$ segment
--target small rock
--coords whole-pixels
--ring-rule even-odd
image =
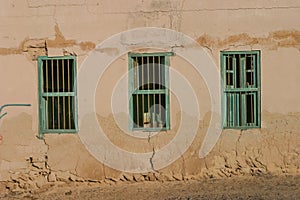
[[[101,181],[94,179],[89,179],[86,181],[93,183],[100,183]]]
[[[221,172],[227,177],[231,177],[232,175],[229,170],[224,169],[220,169]]]
[[[106,179],[114,182],[118,182],[118,179],[111,177],[107,177]]]
[[[19,179],[23,180],[24,181],[28,181],[29,180],[29,176],[26,174],[21,173],[19,177]]]
[[[13,195],[20,195],[24,193],[24,190],[20,188],[16,187],[18,188],[16,188],[12,190],[11,191]]]
[[[51,172],[51,174],[50,172],[47,178],[48,182],[56,182],[56,177],[55,173]]]
[[[135,174],[133,177],[134,181],[139,182],[145,181],[145,179],[143,175],[139,174]]]
[[[164,182],[165,180],[163,175],[158,173],[155,173],[156,180],[161,181],[159,182]]]
[[[193,175],[187,175],[182,178],[185,180],[196,180],[196,177]]]
[[[154,173],[149,173],[147,176],[149,181],[156,181],[157,179]]]
[[[11,182],[7,182],[6,187],[7,189],[12,190],[17,188],[17,186],[18,188],[17,183]]]
[[[84,179],[75,175],[71,174],[70,173],[69,179],[70,181],[83,182],[84,182]]]
[[[225,168],[232,168],[232,166],[228,164],[225,164]]]
[[[106,184],[113,185],[117,183],[118,182],[113,181],[110,179],[105,179],[104,182]]]
[[[38,176],[36,180],[35,178],[36,185],[39,189],[40,188],[46,184],[47,182],[46,178],[43,176],[39,176],[39,178]]]
[[[121,181],[127,181],[123,174],[122,174],[117,178]]]
[[[157,178],[158,180],[163,182],[164,181],[174,181],[175,180],[172,175],[166,174],[160,174]]]
[[[196,174],[198,175],[194,175],[194,179],[192,180],[202,180],[203,178],[203,174]]]
[[[26,182],[28,183],[26,184],[28,184],[30,189],[37,189],[37,187],[36,183],[30,180]]]
[[[178,181],[183,180],[183,178],[182,174],[175,174],[174,173],[173,178]]]
[[[66,172],[56,172],[56,177],[58,181],[68,182],[70,179],[70,173]]]
[[[11,180],[15,181],[16,182],[20,181],[19,180],[20,174],[19,173],[15,173],[10,175]]]
[[[123,175],[126,180],[129,181],[133,181],[134,180],[133,176],[128,174],[125,174]]]
[[[20,179],[19,182],[18,186],[23,189],[25,189],[26,182]]]

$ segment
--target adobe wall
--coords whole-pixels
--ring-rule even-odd
[[[282,1],[271,4],[267,1],[222,2],[218,1],[165,1],[155,0],[151,1],[83,0],[69,0],[55,1],[30,0],[26,1],[0,1],[0,68],[1,92],[0,105],[8,103],[31,103],[32,107],[14,107],[4,108],[9,113],[0,120],[0,181],[12,181],[9,187],[34,188],[55,181],[107,181],[132,180],[136,181],[149,180],[177,180],[207,177],[224,177],[249,174],[266,174],[299,173],[300,162],[299,158],[300,148],[300,95],[298,91],[300,70],[300,25],[299,21],[300,5],[297,1]],[[199,124],[195,138],[191,141],[182,141],[182,143],[191,143],[186,152],[180,152],[181,156],[167,166],[156,170],[150,158],[148,165],[154,168],[148,172],[132,173],[114,169],[105,162],[100,162],[88,151],[80,138],[80,134],[46,134],[43,139],[38,139],[38,97],[37,56],[42,55],[50,56],[76,54],[78,61],[78,73],[93,50],[97,49],[97,45],[114,35],[137,27],[151,27],[166,28],[185,34],[197,42],[205,50],[219,71],[219,51],[224,50],[261,50],[261,94],[262,128],[247,130],[223,130],[214,148],[203,158],[199,158],[199,149],[211,124],[212,106],[210,94],[204,78],[198,73],[191,63],[178,55],[171,57],[171,67],[188,80],[196,96],[200,112],[199,119],[181,112],[180,101],[172,92],[171,99],[171,130],[152,137],[142,139],[129,136],[116,124],[116,117],[126,117],[126,115],[115,116],[111,107],[114,87],[118,81],[128,70],[126,54],[118,56],[109,66],[99,81],[95,94],[95,107],[98,123],[103,129],[108,139],[116,146],[129,152],[142,153],[150,152],[155,157],[155,153],[169,143],[175,136],[180,126],[182,117]],[[115,49],[104,49],[104,53],[111,55],[117,54]],[[89,115],[81,124],[89,127]],[[151,51],[151,49],[139,49],[136,51]],[[127,165],[131,165],[130,158]]]

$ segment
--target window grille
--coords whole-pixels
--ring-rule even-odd
[[[41,56],[43,57],[38,57],[39,77],[39,103],[40,107],[39,111],[40,127],[40,137],[45,133],[58,133],[77,132],[77,103],[76,94],[77,90],[76,85],[76,60],[75,56],[59,57],[50,58],[52,57]]]
[[[222,87],[223,123],[223,128],[251,128],[260,127],[260,51],[253,51],[241,52],[221,52],[221,67]]]
[[[131,120],[130,127],[133,129],[154,130],[169,129],[170,127],[169,95],[169,77],[169,57],[173,53],[167,53],[139,54],[129,53],[129,84],[130,106]]]

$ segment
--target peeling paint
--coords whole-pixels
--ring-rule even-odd
[[[81,49],[81,50],[85,51],[89,51],[93,50],[96,46],[95,43],[87,41],[85,42],[83,42],[79,43],[79,45]]]
[[[261,47],[265,47],[270,50],[277,50],[278,48],[282,48],[293,47],[299,49],[300,49],[300,31],[293,31],[285,30],[287,31],[281,30],[283,31],[279,31],[271,32],[269,33],[268,37],[253,37],[246,33],[236,34],[237,35],[232,35],[224,39],[216,38],[215,38],[207,34],[205,34],[201,36],[197,39],[197,42],[201,45],[210,49],[219,48],[217,49],[222,49],[227,48],[232,45],[239,46],[247,46],[260,45]]]
[[[76,45],[76,41],[74,40],[69,40],[65,39],[65,38],[59,28],[58,25],[55,25],[54,29],[55,31],[55,39],[53,40],[47,39],[46,42],[47,46],[51,48],[61,48],[68,47]]]
[[[47,49],[49,48],[53,48],[62,49],[62,51],[65,51],[64,48],[76,46],[79,46],[81,50],[86,51],[90,51],[95,48],[96,45],[92,42],[88,41],[81,42],[79,43],[75,41],[77,40],[67,39],[65,38],[59,28],[57,24],[54,28],[55,32],[55,37],[54,39],[32,38],[25,38],[20,44],[18,48],[0,48],[0,55],[5,55],[18,54],[27,53],[30,60],[36,60],[38,56],[41,56],[48,55],[48,53]]]

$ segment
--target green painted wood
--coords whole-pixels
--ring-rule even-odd
[[[237,88],[237,82],[238,80],[236,70],[237,72],[237,67],[240,67],[238,66],[237,66],[236,57],[235,57],[231,60],[233,60],[233,70],[234,72],[233,79],[234,84],[233,88]]]
[[[76,96],[77,91],[73,91],[75,92],[50,92],[52,93],[48,92],[49,93],[43,92],[42,91],[41,96],[46,97],[56,97],[71,96]]]
[[[132,93],[135,94],[164,94],[168,92],[168,89],[161,89],[159,90],[136,90]]]
[[[38,64],[38,85],[39,107],[39,138],[42,139],[44,134],[47,133],[77,133],[78,131],[78,124],[77,91],[77,69],[76,56],[61,56],[53,57],[43,56],[39,56],[37,60]],[[66,59],[73,60],[72,73],[73,78],[74,76],[74,92],[44,92],[43,89],[43,70],[44,66],[43,65],[43,61],[48,60],[68,60]],[[66,96],[75,97],[74,100],[74,108],[72,108],[72,110],[74,109],[74,114],[73,112],[75,128],[73,129],[59,129],[47,130],[45,126],[46,118],[46,109],[45,105],[46,105],[44,96],[45,97],[58,97],[61,96]]]
[[[75,134],[77,133],[76,129],[43,129],[43,133],[45,134],[46,133],[64,133],[62,134],[69,133]]]
[[[42,91],[42,84],[43,70],[42,72],[43,66],[42,57],[38,57],[38,86],[39,108],[39,114],[38,112],[39,120],[39,138],[42,139],[43,137],[44,118],[44,108],[42,100],[42,95],[41,97]]]
[[[170,128],[170,102],[169,87],[170,89],[169,82],[169,72],[170,60],[169,56],[166,56],[165,59],[165,78],[166,94],[166,110],[165,108],[166,112],[166,129],[169,130]]]
[[[128,80],[128,89],[129,107],[129,112],[130,116],[129,117],[129,121],[128,126],[129,130],[132,130],[134,127],[134,122],[133,118],[134,116],[133,99],[132,95],[134,90],[134,82],[133,65],[133,57],[129,52],[128,57],[128,73],[129,71]]]
[[[173,56],[174,54],[174,52],[165,52],[149,53],[136,53],[130,52],[129,51],[128,56],[132,58],[133,57],[142,57],[157,56]]]
[[[221,81],[221,86],[222,98],[221,102],[222,108],[222,128],[227,129],[238,129],[261,128],[261,102],[260,98],[261,94],[260,81],[260,50],[255,50],[253,51],[220,51]],[[234,87],[227,86],[226,79],[226,74],[231,72],[227,69],[226,56],[232,55],[238,56],[239,60],[239,66],[237,66],[237,61],[235,57],[233,59],[233,71]],[[246,82],[246,59],[246,55],[253,55],[253,70],[247,70],[253,72],[253,79],[254,83],[253,86],[248,86]],[[247,110],[246,99],[249,94],[253,95],[254,100],[253,102],[254,110],[253,108],[254,119],[254,123],[247,123],[246,118],[247,114]],[[239,67],[240,72],[240,76],[238,78],[236,72]],[[240,88],[238,88],[238,81],[240,81]],[[240,57],[239,55],[243,55],[244,57]]]
[[[47,60],[70,60],[68,59],[73,60],[76,62],[76,56],[68,55],[70,56],[55,56],[51,57],[45,56],[38,56],[38,60],[42,60],[40,61]]]
[[[256,78],[257,88],[260,90],[257,93],[257,122],[258,120],[257,124],[257,127],[260,128],[261,128],[261,58],[260,60],[261,56],[261,52],[259,51],[254,51],[257,56],[256,63],[255,61],[256,65],[256,72],[257,80]]]
[[[74,60],[73,61],[73,69],[74,85],[74,91],[75,95],[74,102],[75,100],[74,105],[74,119],[75,129],[75,133],[78,133],[79,129],[78,124],[78,108],[77,104],[78,106],[77,90],[77,60],[75,56],[70,56],[70,59]]]
[[[227,95],[224,91],[223,93],[224,88],[226,88],[226,77],[225,79],[226,73],[226,57],[223,51],[222,53],[221,51],[220,56],[220,63],[221,69],[220,67],[221,77],[221,96],[221,107],[222,123],[222,127],[226,127],[227,121],[227,117],[228,113],[227,108]]]
[[[227,93],[234,92],[257,92],[261,89],[257,88],[233,88],[227,89],[229,88],[224,88],[223,92]]]
[[[161,128],[138,128],[134,127],[134,116],[136,111],[136,107],[133,103],[132,95],[135,94],[145,95],[154,94],[165,94],[166,98],[166,128],[162,128],[169,131],[170,127],[170,110],[169,81],[169,56],[171,56],[175,54],[173,52],[169,52],[147,53],[134,53],[130,52],[129,54],[128,52],[128,69],[129,73],[128,78],[128,87],[129,107],[129,111],[130,117],[128,125],[130,130],[134,130],[155,131],[161,130]],[[165,83],[166,89],[162,89],[144,90],[133,88],[135,87],[134,82],[135,84],[134,68],[133,64],[134,60],[134,58],[139,57],[149,57],[151,56],[161,56],[165,57],[165,61],[164,65],[167,66],[164,68],[165,78]]]

